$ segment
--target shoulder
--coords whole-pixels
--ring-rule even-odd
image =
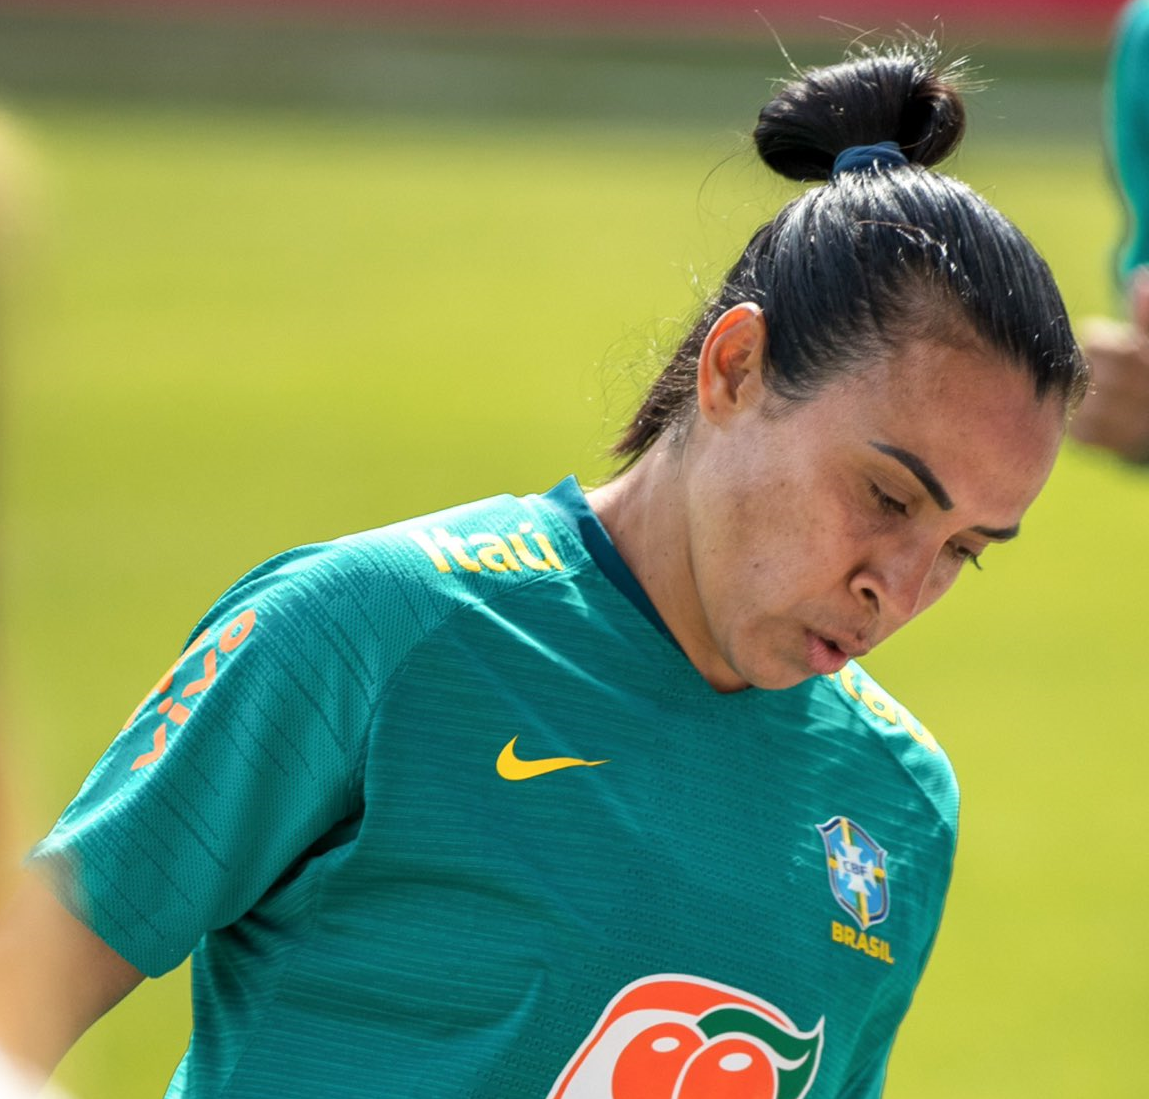
[[[542,497],[504,495],[461,505],[328,541],[296,547],[268,559],[244,575],[219,598],[208,617],[215,622],[255,612],[263,623],[278,622],[280,630],[326,635],[337,645],[369,646],[373,639],[393,650],[405,648],[457,610],[542,576],[562,574],[586,556],[579,539]],[[196,637],[210,623],[205,619],[191,635]]]
[[[516,497],[507,495],[449,509],[400,523],[381,532],[392,553],[401,554],[420,574],[455,578],[465,582],[468,577],[520,582],[545,573],[565,571],[574,558],[582,558],[581,543],[556,511],[539,496]]]
[[[883,688],[855,662],[850,662],[841,672],[820,678],[815,689],[836,720],[871,741],[901,769],[942,817],[956,826],[958,803],[957,780],[948,757],[928,728],[903,704]]]

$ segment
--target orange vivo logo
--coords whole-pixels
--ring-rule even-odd
[[[168,722],[180,727],[189,719],[195,698],[208,690],[215,683],[220,658],[231,654],[249,638],[256,621],[255,609],[247,609],[224,629],[216,644],[199,655],[202,648],[211,635],[211,630],[205,631],[190,644],[185,651],[144,698],[125,722],[124,729],[128,729],[146,705],[158,696],[163,695],[157,707],[157,714],[164,719],[153,731],[151,748],[135,758],[131,766],[133,772],[149,766],[161,758],[168,747]],[[202,673],[182,688],[177,701],[175,693],[170,694],[177,674],[197,655],[202,664]]]

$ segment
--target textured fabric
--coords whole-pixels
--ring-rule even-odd
[[[193,955],[194,1034],[167,1095],[173,1099],[300,1099],[380,1096],[437,1099],[658,1099],[715,1093],[707,1079],[744,1081],[748,1097],[769,1077],[781,1098],[873,1099],[880,1091],[890,1046],[933,944],[951,869],[958,797],[949,764],[926,729],[855,666],[786,691],[713,692],[673,643],[571,479],[546,496],[500,497],[276,557],[233,586],[200,625],[177,667],[145,700],[32,859],[81,918],[134,965],[155,976]]]
[[[1135,0],[1123,12],[1115,37],[1111,63],[1108,104],[1114,169],[1122,188],[1127,214],[1127,233],[1118,261],[1120,274],[1124,280],[1136,266],[1149,263],[1149,0]]]

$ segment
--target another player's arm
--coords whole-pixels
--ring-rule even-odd
[[[0,919],[0,1048],[17,1064],[34,1076],[46,1079],[63,1056],[87,1028],[139,984],[144,976],[71,914],[37,876],[27,872]]]
[[[1149,268],[1141,267],[1135,273],[1129,286],[1130,322],[1124,323],[1107,320],[1089,320],[1083,326],[1083,345],[1092,367],[1092,390],[1069,424],[1070,433],[1080,442],[1108,449],[1126,460],[1143,463],[1149,460]]]

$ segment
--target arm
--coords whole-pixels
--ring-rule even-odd
[[[1107,124],[1110,159],[1126,215],[1126,231],[1118,255],[1118,272],[1129,293],[1129,324],[1097,319],[1084,325],[1084,348],[1093,368],[1093,387],[1068,430],[1078,441],[1110,450],[1128,461],[1149,462],[1149,290],[1146,265],[1149,261],[1149,79],[1146,74],[1149,63],[1149,0],[1136,0],[1127,5],[1117,26],[1109,66],[1107,97]]]
[[[67,911],[42,881],[26,873],[0,920],[0,1048],[38,1081],[46,1079],[61,1058],[89,1026],[137,986],[144,976]]]
[[[1135,272],[1130,288],[1130,323],[1094,319],[1085,329],[1083,345],[1093,371],[1091,391],[1070,423],[1070,434],[1080,442],[1109,449],[1128,461],[1141,462],[1149,461],[1149,268],[1142,267]]]
[[[196,638],[135,711],[53,828],[28,856],[33,871],[0,927],[0,1047],[44,1076],[86,1028],[147,976],[159,976],[179,965],[205,936],[241,920],[320,838],[357,813],[362,802],[361,769],[382,672],[376,623],[388,622],[387,641],[410,635],[402,594],[363,549],[340,546],[303,547],[257,569],[228,591],[196,631]],[[43,883],[46,879],[65,901],[61,904]]]

